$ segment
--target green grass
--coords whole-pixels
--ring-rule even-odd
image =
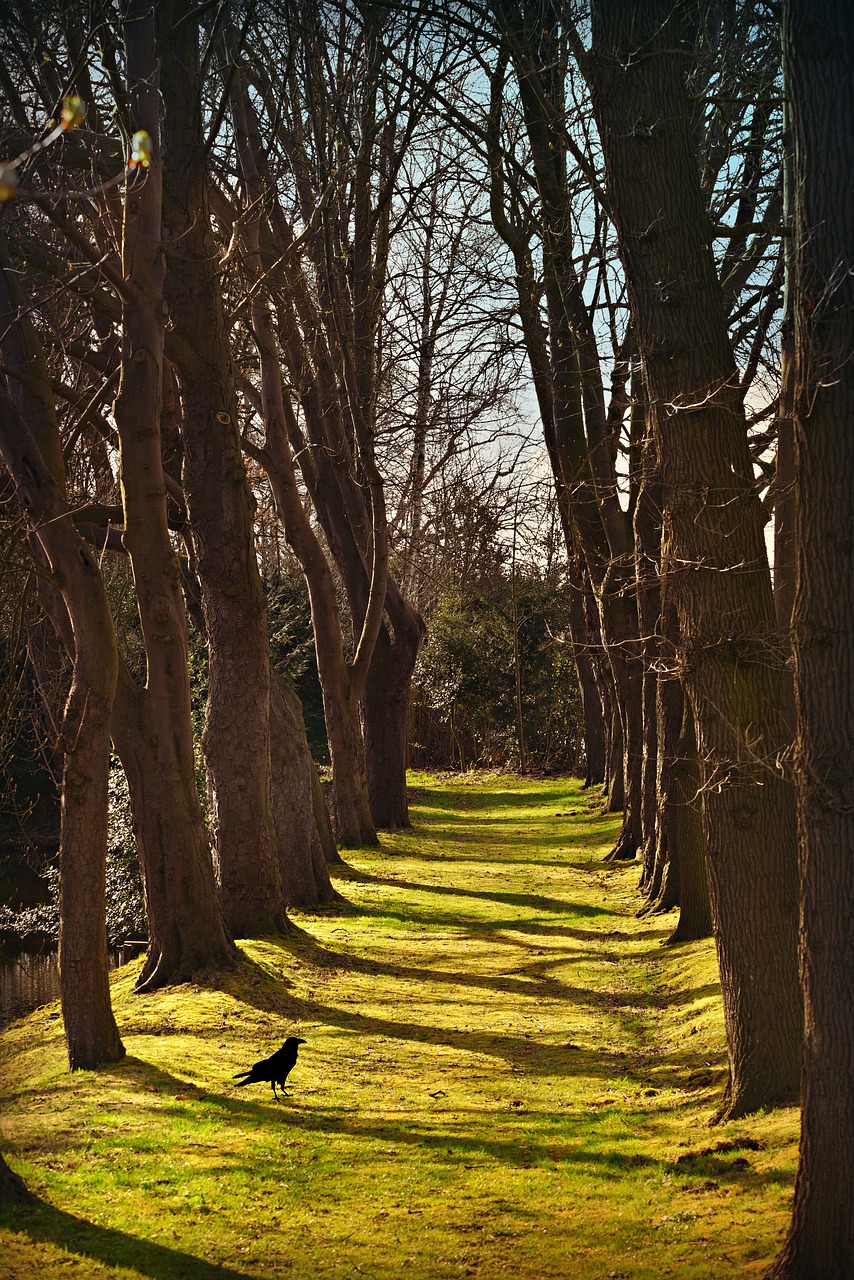
[[[618,828],[573,781],[525,781],[501,775],[439,780],[417,775],[412,831],[383,836],[381,849],[350,852],[338,885],[352,904],[338,912],[296,914],[291,937],[244,944],[241,969],[146,997],[132,994],[139,960],[117,972],[112,991],[129,1058],[95,1072],[67,1073],[58,1011],[49,1006],[7,1030],[0,1041],[3,1148],[41,1200],[34,1211],[0,1209],[0,1278],[70,1277],[397,1279],[593,1277],[760,1277],[787,1223],[796,1154],[796,1113],[790,1109],[711,1129],[707,1126],[724,1079],[722,1015],[711,943],[663,947],[676,918],[637,919],[637,867],[602,864]],[[288,1033],[306,1038],[286,1099],[276,1104],[267,1085],[232,1088],[232,1074],[278,1047]]]

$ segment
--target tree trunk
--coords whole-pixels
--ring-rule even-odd
[[[851,426],[854,415],[854,282],[850,269],[854,229],[850,180],[854,160],[854,10],[833,0],[785,0],[783,27],[784,68],[795,156],[795,391],[798,572],[792,631],[798,728],[796,758],[802,881],[801,973],[804,988],[806,1020],[801,1141],[792,1220],[784,1245],[769,1274],[775,1280],[849,1280],[854,1273],[854,824],[854,541],[854,437]]]
[[[595,673],[590,638],[588,632],[583,599],[584,588],[580,573],[576,571],[576,562],[570,557],[569,614],[570,635],[581,700],[586,764],[584,788],[603,784],[605,775],[605,740],[603,706]]]
[[[670,672],[662,670],[657,682],[656,697],[657,732],[656,805],[656,829],[654,856],[651,866],[645,869],[641,886],[649,901],[642,914],[658,914],[679,904],[680,843],[676,833],[674,803],[677,770],[679,765],[679,738],[683,721],[684,695],[674,664]],[[668,621],[673,622],[673,606],[663,611],[664,632],[659,648],[659,662],[663,669],[665,655],[670,647],[666,628]],[[704,856],[703,844],[699,852]]]
[[[383,538],[373,548],[383,563],[374,565],[363,631],[357,642],[353,664],[346,663],[335,584],[323,548],[306,512],[297,483],[290,437],[299,433],[289,391],[284,386],[279,341],[269,304],[259,287],[264,278],[261,238],[261,213],[266,193],[259,166],[261,146],[251,97],[238,72],[231,83],[231,105],[239,163],[254,210],[242,220],[242,239],[247,263],[255,275],[252,322],[259,353],[261,381],[260,410],[266,431],[264,448],[246,447],[266,471],[286,538],[304,573],[311,605],[312,625],[333,773],[333,803],[336,840],[349,847],[378,843],[370,806],[365,765],[364,742],[358,706],[377,632],[382,629],[382,606],[386,593],[386,567]]]
[[[672,943],[695,940],[711,936],[713,932],[701,804],[699,793],[701,779],[692,709],[689,700],[681,695],[682,715],[675,756],[672,766],[666,807],[667,841],[678,866],[678,897],[680,914],[676,929],[668,941]]]
[[[265,400],[267,407],[267,447],[258,454],[263,459],[287,538],[303,568],[311,602],[312,624],[333,773],[333,807],[336,842],[349,848],[378,843],[367,786],[364,741],[350,669],[345,659],[334,583],[324,552],[302,509],[281,416],[286,408],[278,385]],[[269,369],[266,353],[263,360]]]
[[[371,812],[377,827],[392,830],[409,826],[406,774],[408,759],[408,713],[412,675],[424,635],[424,627],[420,616],[406,606],[410,617],[404,617],[401,609],[395,612],[393,641],[385,625],[380,629],[366,679],[361,705],[364,732],[366,772]]]
[[[22,1205],[34,1202],[35,1198],[26,1186],[23,1180],[9,1166],[4,1157],[0,1153],[0,1204],[18,1204]]]
[[[795,411],[794,256],[792,238],[787,236],[785,247],[785,294],[781,328],[780,375],[780,390],[777,423],[777,451],[774,484],[774,595],[778,626],[787,663],[787,677],[785,688],[787,726],[793,738],[796,731],[796,711],[792,668],[791,625],[796,585],[797,567],[795,460]],[[791,225],[794,215],[794,178],[790,139],[785,135],[786,154],[783,165],[784,187],[783,224]],[[787,123],[785,133],[789,133],[788,121],[789,107],[785,105]]]
[[[328,817],[324,806],[321,814],[317,811],[315,793],[320,788],[313,783],[316,773],[309,751],[299,698],[283,678],[274,672],[271,689],[270,730],[273,794],[279,865],[286,904],[290,907],[308,908],[343,900],[332,885],[327,867],[328,860],[341,860],[337,856]]]
[[[504,164],[498,146],[504,66],[500,61],[492,83],[488,148],[491,176],[490,209],[494,225],[514,254],[521,321],[542,420],[570,555],[574,546],[584,558],[600,614],[600,633],[611,671],[612,710],[618,710],[623,759],[609,774],[612,785],[608,807],[624,809],[624,827],[610,858],[634,857],[641,840],[642,671],[634,577],[629,570],[632,537],[630,521],[619,505],[613,442],[619,430],[607,419],[598,343],[578,272],[563,122],[565,101],[564,62],[566,53],[557,22],[544,22],[540,14],[505,0],[492,0],[492,10],[512,54],[538,195],[542,262],[542,287],[548,331],[540,318],[540,289],[533,277],[529,230],[512,224],[504,207]],[[612,396],[611,405],[620,421],[625,407],[624,380]]]
[[[630,0],[596,0],[593,6],[594,45],[589,64],[611,198],[662,469],[664,535],[680,626],[680,661],[697,728],[712,904],[727,1029],[730,1079],[721,1115],[733,1116],[797,1097],[802,1036],[802,1009],[796,968],[797,894],[793,788],[778,772],[777,759],[788,743],[784,718],[783,665],[764,544],[762,513],[755,491],[741,394],[710,245],[711,231],[700,187],[690,105],[683,81],[689,53],[668,0],[638,6]]]
[[[143,0],[129,0],[124,24],[130,106],[136,126],[148,131],[153,148],[145,176],[135,175],[126,198],[122,245],[123,271],[121,377],[114,413],[120,441],[120,472],[125,528],[123,540],[130,558],[147,661],[146,688],[130,692],[121,681],[114,720],[115,740],[131,787],[135,828],[143,853],[151,935],[148,953],[137,986],[143,990],[186,979],[200,967],[233,964],[234,952],[224,928],[195,779],[187,653],[187,624],[178,563],[168,532],[160,432],[165,311],[163,294],[164,262],[161,234],[160,98],[154,10]]]
[[[584,587],[583,599],[591,664],[602,710],[603,755],[604,759],[602,782],[603,796],[610,796],[612,787],[613,721],[613,680],[602,640],[600,619],[588,573],[582,561],[581,565]]]
[[[638,618],[643,667],[642,715],[643,727],[643,750],[641,788],[641,814],[642,842],[640,857],[643,863],[641,887],[651,883],[659,852],[657,847],[660,830],[657,814],[659,761],[658,730],[658,691],[661,650],[661,578],[660,574],[661,506],[660,479],[652,431],[645,430],[637,444],[640,455],[637,498],[633,518],[635,537],[635,569],[637,581]],[[646,427],[645,415],[633,406],[633,429],[635,416],[645,419],[642,430]]]
[[[69,1065],[72,1071],[122,1059],[125,1053],[111,1009],[106,936],[105,884],[110,723],[118,664],[115,634],[97,559],[73,528],[64,491],[46,465],[39,448],[4,388],[0,394],[0,452],[17,486],[21,501],[32,526],[37,562],[53,584],[59,625],[73,656],[72,682],[60,730],[59,746],[64,756],[61,798],[59,975],[61,1000]]]
[[[643,667],[638,629],[636,590],[633,570],[611,560],[600,592],[605,648],[612,674],[615,694],[614,702],[619,718],[622,757],[615,764],[615,769],[623,774],[622,807],[624,814],[622,831],[614,848],[607,856],[606,861],[634,859],[642,844],[642,787],[644,736],[643,721]],[[616,797],[613,791],[610,803],[614,808]]]
[[[130,794],[134,835],[140,859],[149,932],[149,947],[136,989],[145,990],[188,981],[203,968],[232,968],[236,955],[223,921],[192,762],[179,757],[172,748],[173,728],[172,708],[152,700],[148,690],[136,689],[125,673],[120,673],[112,724],[113,741],[126,775]]]
[[[125,1052],[111,1008],[106,939],[105,883],[110,724],[118,667],[116,639],[98,560],[74,528],[69,511],[59,431],[47,373],[37,336],[21,313],[16,284],[4,266],[0,274],[0,323],[6,367],[28,374],[11,393],[0,383],[0,449],[32,531],[31,546],[57,628],[74,666],[57,745],[64,757],[61,797],[59,970],[61,1002],[70,1070],[121,1060]]]
[[[210,825],[221,904],[226,925],[234,937],[265,936],[285,927],[270,785],[270,670],[265,597],[254,546],[253,512],[238,434],[236,390],[205,187],[207,158],[202,128],[202,89],[198,63],[199,35],[190,0],[160,6],[166,28],[173,33],[164,46],[161,79],[164,110],[164,184],[168,238],[166,296],[178,347],[183,449],[183,481],[209,657],[209,684],[203,743],[208,782]]]
[[[606,812],[620,812],[624,811],[625,783],[623,733],[619,705],[619,700],[609,662],[605,674],[607,692],[608,726],[608,760],[605,784]]]

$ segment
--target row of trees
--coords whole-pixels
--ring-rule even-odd
[[[793,1229],[775,1275],[848,1274],[854,1240],[843,1172],[851,1161],[851,883],[846,871],[850,718],[847,584],[851,487],[844,430],[851,349],[850,234],[843,174],[849,173],[852,19],[838,0],[784,2],[783,19],[766,0],[593,0],[588,8],[551,0],[392,6],[378,0],[194,5],[187,0],[103,0],[87,27],[76,6],[10,4],[0,67],[8,121],[0,275],[0,448],[17,491],[41,612],[29,628],[30,659],[45,688],[68,682],[58,744],[64,756],[60,958],[70,1063],[87,1066],[122,1053],[108,1005],[102,902],[110,739],[128,778],[151,933],[142,988],[234,961],[233,937],[282,928],[287,906],[332,900],[326,864],[335,856],[297,700],[272,668],[260,561],[292,556],[305,575],[332,767],[335,833],[342,844],[375,842],[377,827],[406,824],[407,723],[412,677],[447,549],[440,492],[491,492],[515,461],[516,385],[528,367],[567,554],[566,630],[577,671],[588,777],[625,816],[613,857],[639,859],[647,911],[681,907],[676,939],[714,934],[720,962],[730,1070],[722,1117],[796,1098],[807,1022],[804,1138]],[[187,617],[207,644],[209,687],[203,744],[211,820],[208,836],[194,783]],[[130,580],[141,642],[132,652],[117,626],[115,579]],[[525,761],[517,617],[512,620],[520,754]],[[769,572],[765,526],[774,514],[775,574]]]
[[[2,450],[26,520],[6,532],[21,574],[13,602],[36,580],[39,606],[27,614],[29,652],[64,753],[60,957],[70,1061],[84,1066],[122,1052],[109,1016],[101,916],[106,780],[105,746],[111,738],[128,779],[151,934],[140,989],[178,980],[204,965],[232,963],[234,938],[282,928],[287,907],[333,901],[327,866],[336,856],[297,701],[271,665],[266,592],[284,543],[305,575],[333,772],[334,831],[342,845],[375,842],[377,826],[406,824],[406,735],[410,682],[425,628],[417,607],[432,545],[442,553],[431,496],[466,484],[474,438],[490,448],[494,476],[507,472],[497,419],[514,415],[509,384],[520,361],[507,337],[507,306],[483,306],[475,281],[494,267],[472,230],[473,190],[456,151],[440,141],[427,111],[432,86],[452,57],[425,18],[398,20],[380,8],[277,6],[203,14],[186,4],[104,6],[90,27],[72,6],[13,4],[2,37],[9,162],[4,170]],[[188,623],[206,642],[208,695],[203,740],[209,824],[206,830],[194,776]],[[398,61],[394,78],[384,74],[390,44]]]

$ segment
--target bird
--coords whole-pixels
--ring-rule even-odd
[[[290,1072],[296,1064],[299,1046],[307,1041],[297,1037],[288,1037],[280,1049],[267,1058],[256,1062],[249,1070],[235,1074],[234,1079],[238,1081],[237,1087],[259,1082],[271,1082],[274,1096],[278,1101],[277,1084],[284,1090],[285,1083]]]

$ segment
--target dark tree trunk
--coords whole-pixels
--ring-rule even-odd
[[[661,674],[657,681],[656,698],[657,733],[656,792],[656,830],[652,850],[645,850],[645,861],[640,886],[648,901],[641,914],[658,914],[679,904],[679,842],[674,838],[673,819],[674,778],[679,761],[678,748],[684,698],[678,676]]]
[[[25,1204],[33,1202],[35,1198],[29,1191],[20,1176],[9,1167],[4,1157],[0,1153],[0,1204]]]
[[[653,858],[650,866],[644,869],[642,888],[649,900],[643,914],[656,914],[673,908],[679,901],[679,885],[680,845],[674,825],[674,803],[676,776],[679,764],[679,738],[683,719],[684,699],[682,687],[675,671],[662,672],[657,682],[656,699],[657,728],[656,829]],[[662,637],[662,658],[666,642]],[[704,849],[701,843],[700,854],[704,857]]]
[[[374,649],[361,702],[365,744],[365,761],[371,812],[377,827],[392,830],[409,826],[406,774],[408,759],[408,712],[412,676],[425,629],[418,614],[407,608],[411,618],[404,617],[401,609],[396,612],[394,638],[390,638],[386,625],[381,627]]]
[[[854,786],[854,539],[854,361],[854,279],[851,268],[854,222],[850,184],[854,163],[854,9],[832,0],[784,0],[784,68],[795,156],[795,392],[798,571],[792,630],[798,729],[795,760],[798,793],[802,883],[801,967],[806,1016],[801,1142],[792,1221],[784,1246],[769,1274],[775,1280],[849,1280],[854,1273]]]
[[[204,968],[232,967],[236,954],[224,926],[203,819],[192,769],[178,764],[171,750],[160,751],[163,717],[153,714],[149,691],[137,689],[124,673],[120,673],[113,718],[113,741],[127,778],[131,802],[134,836],[140,860],[149,930],[149,949],[136,987],[142,990],[188,981]]]
[[[48,375],[36,333],[28,323],[15,280],[4,264],[0,270],[0,327],[4,364],[27,378],[12,379],[12,393],[0,382],[0,452],[11,476],[31,530],[30,545],[54,623],[72,661],[72,677],[56,747],[63,757],[60,836],[60,921],[59,954],[60,991],[68,1059],[71,1071],[121,1059],[125,1052],[111,1008],[106,939],[105,883],[110,724],[118,667],[116,637],[97,557],[76,531],[70,515],[59,430]]]
[[[122,1059],[125,1052],[111,1008],[106,937],[105,884],[110,723],[118,664],[115,635],[96,555],[83,542],[72,524],[64,491],[44,461],[41,452],[5,388],[0,393],[0,450],[18,489],[22,505],[32,525],[35,556],[40,571],[54,584],[55,604],[52,611],[73,659],[72,681],[60,728],[59,747],[64,757],[61,794],[59,974],[61,1002],[69,1064],[72,1071]]]
[[[634,859],[642,845],[642,788],[644,737],[643,716],[643,667],[638,629],[636,590],[633,570],[612,560],[607,569],[601,592],[607,655],[613,677],[616,707],[619,718],[622,757],[614,766],[623,776],[622,807],[624,814],[622,831],[614,848],[607,857],[606,861]],[[611,807],[615,806],[615,796],[612,792]]]
[[[343,900],[331,883],[326,863],[338,859],[325,805],[319,814],[316,805],[316,792],[321,789],[308,748],[300,700],[282,677],[273,671],[270,716],[270,735],[274,806],[279,864],[286,904],[290,907],[307,908]]]
[[[625,781],[623,735],[618,696],[609,663],[604,673],[607,692],[606,703],[608,714],[608,734],[607,739],[608,753],[605,786],[606,812],[620,812],[624,811]]]
[[[787,665],[785,692],[786,721],[793,738],[796,730],[796,712],[792,664],[791,627],[797,575],[797,520],[795,474],[795,348],[794,319],[795,293],[793,240],[788,236],[785,243],[785,294],[781,329],[780,374],[780,389],[777,424],[777,452],[774,484],[774,595],[778,626]],[[794,215],[794,182],[793,161],[788,121],[789,109],[786,104],[785,154],[783,169],[784,204],[783,222],[791,226]]]
[[[661,649],[661,589],[660,568],[661,512],[660,480],[653,436],[648,431],[637,449],[641,453],[639,485],[633,520],[635,535],[635,568],[637,580],[638,617],[643,665],[642,719],[643,723],[643,749],[641,791],[642,845],[640,855],[643,865],[641,885],[643,890],[653,880],[653,869],[659,859],[657,810],[659,761],[658,732],[658,690]]]
[[[577,566],[577,559],[570,559],[569,616],[570,632],[574,660],[577,672],[582,709],[586,763],[585,788],[603,784],[605,775],[605,743],[604,720],[602,702],[594,668],[594,661],[584,608],[584,584]]]
[[[684,40],[673,12],[684,21],[686,11],[663,0],[639,6],[630,0],[594,0],[594,43],[589,65],[609,187],[662,470],[665,550],[672,565],[671,586],[680,621],[680,660],[697,730],[712,905],[727,1027],[730,1079],[721,1115],[734,1116],[798,1096],[803,1014],[796,969],[797,895],[793,788],[776,767],[787,740],[784,714],[783,663],[764,544],[762,512],[755,490],[742,399],[711,249],[711,230],[700,187],[690,103],[683,83],[693,42]]]
[[[149,949],[137,986],[144,990],[184,980],[199,969],[233,964],[235,952],[224,927],[195,778],[187,653],[187,623],[178,562],[168,531],[160,430],[165,313],[163,293],[162,188],[159,150],[160,98],[154,10],[143,0],[129,0],[124,16],[129,101],[136,126],[147,130],[153,143],[150,163],[144,175],[137,174],[126,199],[122,244],[123,271],[121,377],[114,413],[120,441],[120,471],[125,527],[123,542],[130,558],[147,664],[145,688],[135,689],[121,676],[113,716],[113,736],[131,788],[135,830],[143,860],[150,931]]]
[[[384,509],[382,536],[374,549],[377,555],[364,612],[365,624],[351,665],[346,662],[335,584],[326,555],[304,507],[297,482],[291,439],[300,435],[288,389],[284,385],[278,334],[269,303],[259,287],[264,278],[262,247],[262,209],[268,194],[263,179],[261,145],[252,99],[238,71],[231,80],[231,102],[238,158],[253,210],[243,218],[241,230],[246,261],[255,278],[251,317],[260,360],[261,385],[259,409],[265,425],[265,446],[261,449],[246,446],[266,471],[289,546],[293,550],[304,573],[311,603],[312,625],[333,773],[333,808],[336,840],[350,847],[378,843],[371,810],[366,774],[364,741],[359,713],[359,702],[382,617],[387,578]],[[337,478],[328,449],[322,452],[322,467],[333,472],[325,489],[334,493],[351,482],[350,473]],[[305,335],[284,307],[284,333],[293,332],[295,346],[300,352]],[[312,341],[319,342],[323,326],[318,318]],[[298,276],[294,283],[297,289],[305,283]],[[307,458],[302,463],[312,473]]]
[[[613,705],[613,683],[607,658],[602,640],[599,616],[588,573],[581,561],[584,590],[583,598],[589,648],[589,656],[601,706],[604,767],[601,782],[604,797],[610,796],[612,783],[613,727],[612,709]]]
[[[177,350],[181,394],[182,476],[209,657],[209,685],[203,744],[208,783],[210,825],[221,904],[226,925],[234,937],[265,936],[285,926],[270,785],[270,670],[265,597],[254,546],[253,507],[241,454],[235,383],[205,186],[207,155],[204,147],[198,25],[191,18],[191,0],[176,0],[160,6],[161,23],[172,33],[164,43],[161,78],[164,113],[164,190],[166,199],[167,265],[165,292]]]
[[[364,740],[352,680],[352,669],[345,661],[334,582],[324,552],[302,508],[282,418],[286,407],[278,384],[266,397],[267,443],[262,455],[287,537],[303,568],[311,602],[312,624],[330,753],[333,765],[332,789],[335,839],[347,848],[378,843],[370,803],[366,773]],[[265,351],[261,357],[274,383],[277,378]]]
[[[682,706],[681,724],[671,774],[666,809],[667,839],[678,867],[680,917],[675,930],[669,941],[675,943],[709,937],[713,932],[701,804],[699,792],[701,781],[693,714],[689,700],[682,695],[680,699]]]
[[[616,377],[611,402],[612,422],[606,414],[601,365],[595,333],[578,272],[563,122],[565,97],[564,70],[566,48],[559,36],[559,23],[507,0],[492,0],[491,9],[511,51],[538,193],[542,264],[542,290],[548,329],[541,320],[539,290],[533,278],[529,231],[511,223],[504,206],[504,171],[498,143],[504,68],[500,61],[492,82],[488,147],[491,176],[490,209],[494,225],[515,256],[520,315],[563,520],[570,556],[574,548],[583,556],[599,609],[601,636],[612,675],[612,711],[618,712],[623,759],[610,773],[610,808],[623,807],[624,827],[610,858],[633,858],[641,842],[642,708],[642,670],[632,556],[632,527],[617,498],[615,438],[626,407],[624,377]]]

